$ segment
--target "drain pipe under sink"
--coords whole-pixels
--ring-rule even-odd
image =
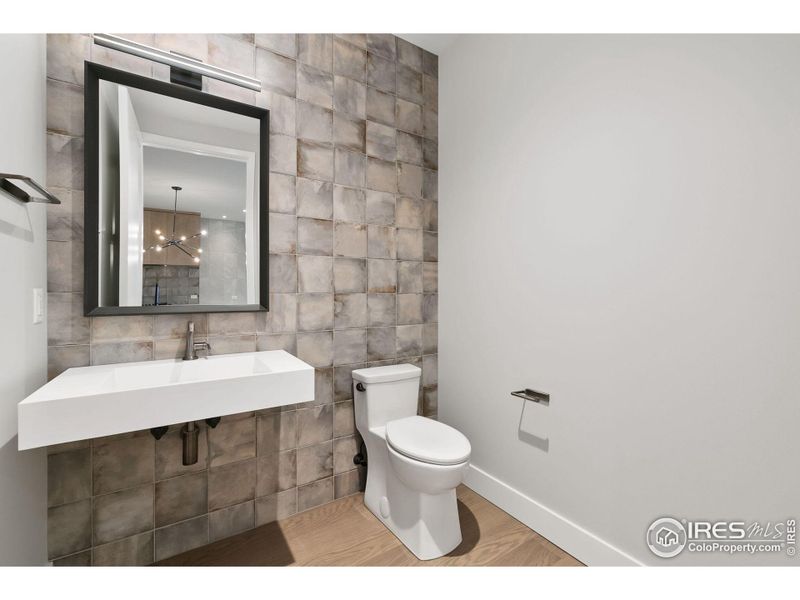
[[[200,430],[193,421],[188,423],[181,429],[182,441],[182,461],[183,465],[192,465],[198,463],[198,442]]]

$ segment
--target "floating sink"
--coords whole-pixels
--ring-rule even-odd
[[[191,361],[163,360],[74,368],[68,369],[18,404],[18,445],[21,450],[127,432],[310,401],[314,400],[314,367],[281,350],[212,356]]]

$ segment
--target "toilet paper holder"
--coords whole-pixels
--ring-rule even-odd
[[[516,391],[512,391],[510,395],[521,398],[525,400],[535,402],[549,407],[550,399],[550,395],[546,393],[537,391],[532,389],[526,388],[527,389]]]

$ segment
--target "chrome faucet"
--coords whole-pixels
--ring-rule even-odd
[[[205,349],[207,354],[210,354],[211,349],[210,344],[206,341],[194,341],[194,324],[191,320],[188,324],[188,328],[186,342],[186,346],[183,360],[194,360],[198,359],[197,350],[200,349]]]

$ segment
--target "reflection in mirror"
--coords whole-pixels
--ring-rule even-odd
[[[97,290],[99,307],[175,307],[194,305],[200,310],[209,305],[223,311],[225,306],[259,305],[259,176],[261,144],[261,119],[106,80],[99,79],[97,127],[98,222]]]

